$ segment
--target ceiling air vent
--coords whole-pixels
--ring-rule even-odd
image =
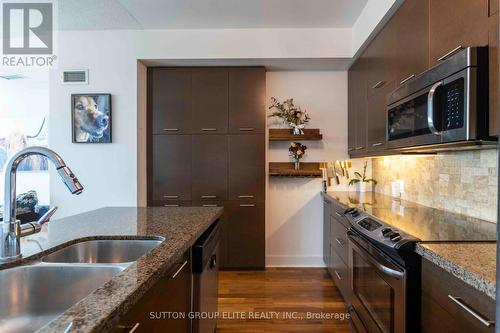
[[[64,70],[62,74],[62,83],[65,84],[88,84],[88,70]]]

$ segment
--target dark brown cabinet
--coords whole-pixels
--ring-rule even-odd
[[[265,223],[264,225],[265,212],[264,203],[251,201],[245,202],[240,202],[232,201],[225,204],[227,220],[227,244],[228,248],[227,255],[227,267],[234,268],[261,268],[265,267]]]
[[[489,30],[489,103],[489,134],[492,136],[498,136],[499,132],[498,124],[499,106],[499,93],[500,89],[499,84],[499,37],[500,39],[499,32],[500,27],[499,24],[499,13],[497,9],[496,13],[489,18],[490,29]],[[493,1],[497,3],[497,0]]]
[[[118,333],[125,332],[130,332],[135,328],[134,332],[160,333],[161,332],[190,332],[191,322],[187,315],[183,318],[173,318],[165,314],[180,313],[188,314],[191,310],[191,272],[190,255],[188,251],[178,262],[171,267],[163,277],[151,287],[141,299],[126,313],[115,327],[114,332]],[[154,319],[150,318],[153,313]]]
[[[430,62],[431,66],[437,64],[442,57],[452,50],[458,47],[479,46],[484,46],[488,44],[488,25],[489,7],[488,0],[430,0],[429,5],[429,37],[430,35],[429,48]]]
[[[150,115],[152,118],[150,123],[154,134],[180,134],[191,133],[191,100],[192,96],[191,91],[191,70],[182,68],[159,69],[151,70],[149,76],[149,93],[148,100],[151,111]]]
[[[349,78],[355,95],[349,107],[349,112],[353,112],[348,118],[349,123],[348,127],[354,129],[354,137],[351,139],[354,141],[353,150],[348,153],[353,155],[360,155],[367,151],[367,138],[366,134],[367,126],[366,122],[367,118],[367,105],[366,100],[367,88],[366,65],[366,58],[360,58],[351,68]]]
[[[265,201],[265,169],[261,166],[265,165],[265,140],[264,136],[258,135],[229,135],[229,200],[252,200]]]
[[[379,86],[369,86],[367,96],[367,142],[368,150],[373,151],[378,151],[386,148],[386,124],[387,120],[386,113],[386,98],[395,88],[395,81],[382,81],[383,83]]]
[[[184,135],[152,135],[152,155],[150,185],[148,190],[150,197],[150,205],[157,205],[162,204],[169,200],[191,200],[191,137]]]
[[[194,69],[192,72],[192,105],[193,133],[227,133],[228,125],[228,71],[225,69]]]
[[[265,100],[265,68],[240,68],[213,67],[207,68],[150,68],[148,75],[148,206],[223,206],[226,212],[221,220],[220,268],[265,268],[265,160],[266,152],[265,121],[266,117]]]
[[[195,200],[225,200],[227,196],[228,145],[228,141],[227,136],[221,135],[192,135],[192,198]]]
[[[415,76],[424,71],[429,67],[429,0],[405,0],[392,19],[390,23],[390,28],[393,29],[394,39],[394,47],[390,51],[393,55],[395,70],[395,81],[397,86],[401,85]]]
[[[493,323],[489,327],[477,317],[481,317],[486,322],[490,320],[494,321],[495,317],[495,304],[494,300],[455,277],[451,274],[427,260],[425,258],[422,262],[422,287],[421,320],[422,332],[428,333],[439,332],[452,332],[456,333],[467,332],[495,332]]]
[[[331,202],[325,199],[323,201],[323,258],[325,265],[329,266],[330,262],[330,253],[331,233],[330,222]]]
[[[229,69],[229,133],[265,133],[265,93],[265,70],[260,68],[243,68],[239,69]]]

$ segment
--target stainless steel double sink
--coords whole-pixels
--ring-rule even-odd
[[[39,329],[51,321],[123,270],[129,265],[160,244],[164,240],[158,239],[122,240],[108,239],[84,241],[67,246],[43,257],[38,262],[28,265],[11,268],[0,271],[0,332],[32,332]]]

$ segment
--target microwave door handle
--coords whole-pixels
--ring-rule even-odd
[[[437,89],[443,85],[442,81],[435,83],[431,88],[428,94],[427,107],[428,112],[427,115],[427,120],[428,126],[432,134],[439,135],[441,134],[441,132],[436,130],[435,126],[434,125],[434,97],[437,90]]]

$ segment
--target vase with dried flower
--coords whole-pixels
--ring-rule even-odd
[[[284,123],[284,124],[292,129],[294,135],[302,135],[304,134],[303,130],[308,122],[309,122],[310,118],[306,110],[302,110],[300,106],[294,104],[294,102],[292,98],[286,100],[280,103],[276,98],[272,97],[271,100],[271,106],[268,108],[273,111],[269,117],[276,117],[281,119]]]
[[[292,157],[295,159],[295,170],[299,170],[300,168],[300,160],[304,155],[307,148],[306,146],[298,142],[292,142],[289,149],[290,155]]]
[[[359,186],[359,192],[366,192],[366,188],[369,183],[371,183],[376,186],[377,182],[375,179],[366,177],[367,163],[368,163],[366,160],[363,168],[363,172],[361,175],[359,172],[355,172],[355,178],[349,180],[349,185],[353,185],[358,184]]]

